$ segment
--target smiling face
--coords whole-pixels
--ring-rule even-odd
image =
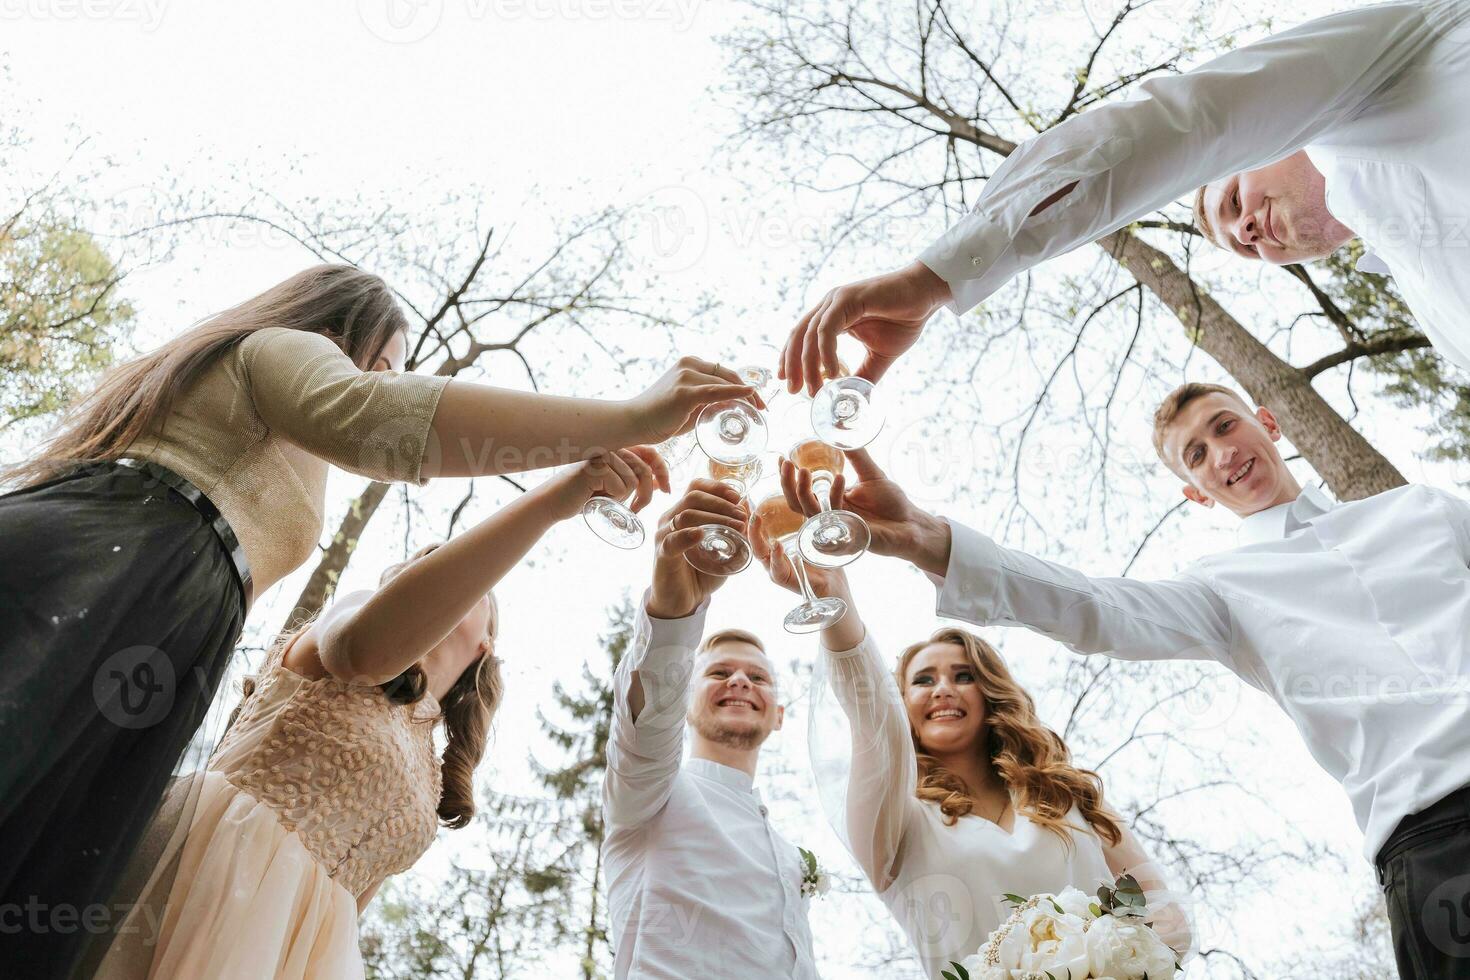
[[[1166,464],[1185,481],[1184,496],[1207,507],[1217,501],[1241,517],[1296,499],[1301,489],[1274,445],[1282,436],[1273,414],[1263,406],[1252,413],[1240,399],[1228,393],[1212,391],[1189,400],[1160,433],[1159,450]]]
[[[985,698],[980,686],[979,674],[960,644],[949,642],[934,642],[925,646],[910,659],[905,671],[903,696],[910,724],[924,752],[940,756],[981,749],[986,735]]]
[[[1353,231],[1334,218],[1327,209],[1324,178],[1303,150],[1272,164],[1206,184],[1196,202],[1196,223],[1209,241],[1244,258],[1283,265],[1325,257],[1355,236]]]
[[[739,749],[758,747],[772,732],[781,728],[785,709],[778,703],[774,674],[767,656],[754,644],[740,639],[723,639],[696,656],[688,721],[697,733],[709,741]]]

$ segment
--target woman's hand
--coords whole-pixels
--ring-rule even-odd
[[[656,444],[689,430],[694,426],[699,412],[705,405],[728,400],[746,400],[764,410],[765,404],[753,387],[741,382],[734,370],[691,356],[682,358],[647,390],[627,403],[637,437],[644,442]]]
[[[600,495],[622,501],[631,494],[633,498],[629,506],[634,512],[641,511],[650,501],[656,488],[670,493],[670,477],[668,465],[651,446],[638,446],[611,452],[602,452],[584,461],[565,468],[543,484],[541,490],[551,502],[558,519],[565,519],[580,513],[587,500]]]

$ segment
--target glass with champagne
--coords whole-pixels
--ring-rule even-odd
[[[804,516],[790,507],[777,477],[763,481],[758,489],[759,501],[755,506],[753,526],[757,528],[767,548],[773,548],[774,543],[780,543],[796,575],[804,602],[788,613],[784,620],[786,631],[799,634],[813,632],[836,623],[846,614],[847,604],[839,597],[817,598],[812,591],[800,552],[796,544],[805,521]]]
[[[822,567],[839,567],[851,563],[867,551],[871,535],[866,522],[858,515],[848,511],[831,509],[830,492],[835,478],[845,468],[845,458],[841,451],[819,439],[806,439],[793,446],[787,457],[796,465],[811,472],[813,492],[822,511],[805,521],[798,534],[798,546],[803,557],[812,564]]]
[[[749,541],[737,531],[725,525],[707,524],[701,526],[703,536],[697,545],[685,553],[686,559],[696,569],[713,575],[728,576],[744,570],[751,562],[752,552]],[[742,463],[727,463],[712,459],[709,462],[709,477],[734,488],[749,503],[748,488],[759,476],[762,468],[760,458],[755,458]]]

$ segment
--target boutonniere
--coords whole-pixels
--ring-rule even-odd
[[[821,868],[814,853],[804,848],[798,847],[803,865],[801,888],[802,897],[809,898],[824,895],[830,890],[831,882],[829,875]]]

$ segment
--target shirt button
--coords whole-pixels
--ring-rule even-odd
[[[979,267],[982,263],[982,259],[979,257],[973,257],[972,260],[972,267]]]

